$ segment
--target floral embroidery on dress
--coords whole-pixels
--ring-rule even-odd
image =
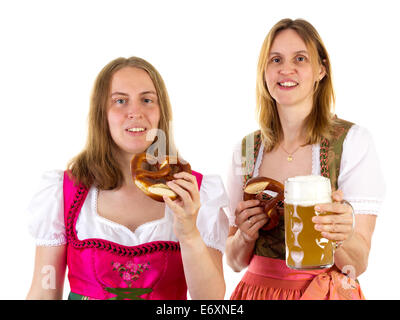
[[[127,261],[124,265],[119,262],[111,262],[113,269],[111,270],[118,272],[120,277],[126,284],[129,288],[115,288],[109,287],[103,288],[107,291],[111,293],[117,295],[108,300],[122,300],[126,299],[135,300],[144,300],[139,296],[153,292],[152,288],[132,288],[133,283],[137,280],[144,271],[149,270],[149,262],[142,263],[140,264],[136,264],[131,261]]]
[[[123,281],[127,284],[129,288],[132,287],[133,282],[137,280],[143,272],[149,269],[149,267],[150,263],[148,262],[140,264],[136,264],[131,261],[129,261],[124,264],[122,264],[119,262],[112,262],[113,270],[114,271],[118,272]]]

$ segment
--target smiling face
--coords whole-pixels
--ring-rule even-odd
[[[146,71],[142,69],[133,67],[124,67],[113,74],[111,82],[107,112],[107,117],[110,133],[113,140],[118,147],[123,156],[126,155],[129,160],[135,154],[143,152],[152,144],[153,140],[148,138],[148,134],[151,129],[157,129],[160,118],[160,108],[157,93],[154,85],[150,77]]]
[[[311,110],[313,103],[314,86],[316,82],[322,79],[325,74],[323,66],[313,67],[311,53],[302,39],[293,29],[285,29],[277,34],[272,44],[265,72],[265,80],[269,93],[275,100],[278,106],[283,107],[298,106],[300,105],[307,109]]]

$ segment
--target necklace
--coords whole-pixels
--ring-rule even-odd
[[[282,144],[280,146],[284,152],[288,155],[287,157],[287,161],[290,162],[292,162],[294,160],[293,156],[301,146],[301,145],[297,147],[294,151],[290,153],[285,150]]]

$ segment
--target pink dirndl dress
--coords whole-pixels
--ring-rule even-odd
[[[68,275],[71,291],[69,299],[128,299],[139,300],[143,299],[166,300],[187,300],[187,289],[181,256],[179,243],[172,241],[157,241],[130,247],[121,245],[102,239],[91,239],[79,240],[76,233],[75,225],[81,208],[89,190],[82,185],[76,186],[65,171],[63,188],[64,194],[64,214],[67,237],[67,255]],[[194,171],[200,189],[202,175]]]

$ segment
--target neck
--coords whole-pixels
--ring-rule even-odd
[[[304,104],[306,105],[287,106],[283,106],[277,105],[278,111],[283,132],[283,139],[281,143],[288,149],[292,149],[300,145],[305,144],[306,140],[304,129],[304,121],[311,111],[312,104]]]
[[[122,155],[121,155],[118,160],[121,172],[122,172],[123,178],[123,187],[128,187],[128,188],[132,187],[136,187],[136,186],[133,181],[131,171],[130,164],[131,160],[130,156]]]

